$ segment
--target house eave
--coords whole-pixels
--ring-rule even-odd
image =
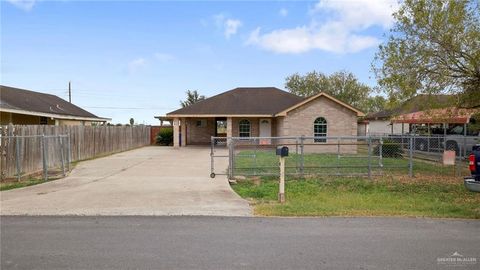
[[[99,122],[104,122],[111,121],[111,118],[100,118],[76,116],[69,115],[65,115],[49,113],[31,111],[15,109],[1,108],[0,107],[0,112],[14,113],[19,114],[30,115],[42,117],[48,117],[57,119],[68,120],[86,121]]]
[[[226,117],[232,117],[236,118],[243,117],[249,118],[250,117],[258,118],[261,117],[270,118],[275,117],[275,115],[267,114],[167,114],[166,117],[175,118],[205,118]],[[155,118],[159,119],[161,118],[165,118],[165,116],[155,116]]]

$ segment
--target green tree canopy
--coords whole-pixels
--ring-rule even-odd
[[[370,87],[358,81],[357,77],[350,72],[343,70],[334,73],[328,76],[320,72],[314,71],[310,72],[305,75],[300,75],[296,73],[286,78],[285,86],[291,93],[305,97],[314,95],[321,92],[326,93],[365,112],[377,111],[383,109],[384,101],[382,104],[382,97],[368,97],[373,92]]]
[[[186,94],[187,96],[185,101],[180,101],[180,103],[182,107],[186,107],[191,105],[206,98],[204,95],[200,95],[197,90],[192,90],[194,91],[188,90],[187,89]]]
[[[403,101],[419,94],[437,94],[442,93],[459,94],[460,105],[480,105],[480,9],[478,0],[405,0],[398,11],[393,14],[396,22],[390,33],[388,40],[380,46],[372,66],[379,84],[388,94],[390,101]]]

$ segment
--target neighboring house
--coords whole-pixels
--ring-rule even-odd
[[[162,120],[173,119],[174,133],[174,146],[197,144],[209,144],[212,136],[223,137],[254,137],[307,136],[315,137],[336,136],[355,136],[357,132],[357,118],[364,115],[361,111],[324,93],[320,93],[311,97],[306,98],[300,97],[274,87],[251,87],[247,88],[236,88],[196,103],[192,105],[169,113],[165,116],[155,117]],[[321,139],[315,139],[313,143],[326,143]],[[266,144],[270,143],[269,139],[259,142]]]
[[[406,123],[393,123],[391,120],[397,116],[422,111],[431,108],[440,108],[449,106],[451,104],[453,96],[447,95],[435,95],[431,96],[423,95],[419,95],[408,100],[398,107],[392,109],[388,109],[378,112],[369,114],[363,119],[368,122],[366,129],[366,134],[370,135],[396,134],[409,133],[412,127]]]
[[[42,93],[5,86],[0,86],[0,125],[12,124],[25,125],[90,125],[93,123],[104,123],[112,119],[98,117],[91,113],[54,95]]]

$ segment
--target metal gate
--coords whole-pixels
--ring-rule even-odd
[[[231,179],[231,162],[230,158],[231,156],[230,149],[227,145],[227,137],[211,137],[211,154],[210,152],[211,160],[211,172],[210,177],[214,179],[216,175],[228,175]]]

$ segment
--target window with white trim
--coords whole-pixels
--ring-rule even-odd
[[[239,137],[250,137],[251,127],[250,121],[245,119],[244,119],[239,122]]]
[[[314,122],[314,138],[315,136],[314,142],[321,143],[325,143],[326,141],[326,139],[320,137],[326,137],[327,135],[327,123],[326,119],[322,117],[318,117]]]

